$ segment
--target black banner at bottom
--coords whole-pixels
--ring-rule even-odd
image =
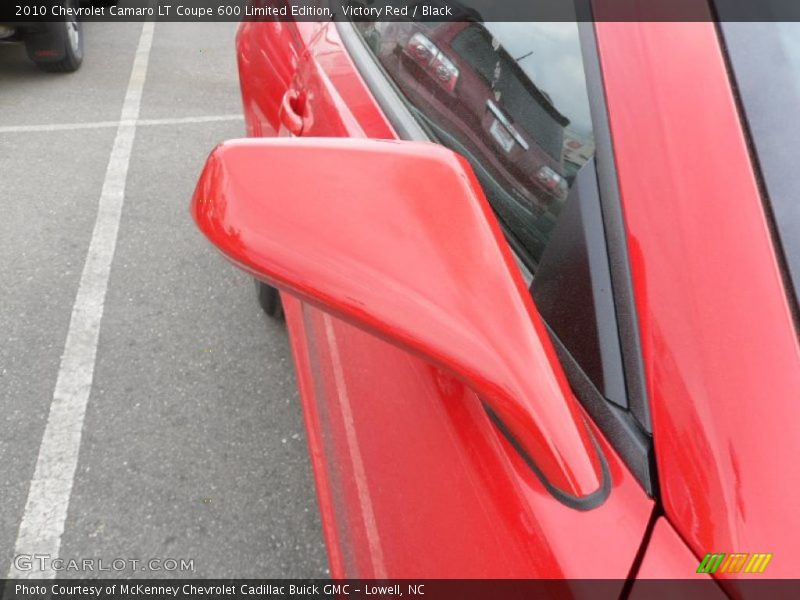
[[[427,600],[483,600],[488,599],[517,600],[539,598],[572,599],[640,598],[644,599],[679,598],[685,600],[728,597],[789,599],[800,597],[800,580],[773,580],[752,578],[720,583],[713,580],[641,580],[634,582],[619,580],[408,580],[295,580],[283,579],[261,580],[206,580],[202,579],[144,580],[101,579],[93,580],[65,579],[50,580],[34,579],[0,581],[0,599],[5,600],[113,600],[121,599],[154,600],[226,599],[237,600],[300,600],[304,599],[385,600],[392,598]]]

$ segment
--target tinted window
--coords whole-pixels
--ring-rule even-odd
[[[453,50],[481,75],[496,101],[504,106],[513,123],[517,123],[525,130],[531,134],[541,148],[555,160],[560,161],[563,148],[564,128],[569,124],[569,120],[557,111],[549,98],[536,87],[502,46],[495,47],[493,37],[485,27],[477,25],[469,25],[453,39]]]
[[[573,23],[482,23],[474,21],[451,23],[404,22],[356,24],[392,80],[440,141],[469,158],[495,210],[533,271],[537,269],[577,173],[595,152],[577,25]]]

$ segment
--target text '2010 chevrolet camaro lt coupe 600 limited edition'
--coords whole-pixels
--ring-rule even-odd
[[[697,576],[729,588],[739,579],[798,577],[800,553],[800,352],[796,319],[800,286],[800,175],[791,150],[800,138],[800,25],[796,23],[633,22],[485,23],[476,12],[464,8],[449,22],[246,22],[238,30],[237,49],[248,139],[224,143],[212,151],[190,206],[199,228],[233,263],[254,276],[263,308],[285,318],[292,344],[332,576],[341,577],[610,578],[620,580]]]

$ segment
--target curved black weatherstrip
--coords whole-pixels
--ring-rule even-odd
[[[585,496],[576,496],[567,493],[553,485],[544,475],[527,452],[522,447],[518,441],[502,421],[486,403],[481,404],[493,423],[519,454],[534,473],[549,493],[558,501],[570,508],[581,511],[589,511],[602,505],[610,495],[611,487],[611,476],[607,461],[593,433],[587,428],[590,437],[597,457],[601,467],[602,482],[600,487],[594,492]]]

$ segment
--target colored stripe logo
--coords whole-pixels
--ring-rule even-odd
[[[728,554],[722,553],[707,553],[697,568],[697,573],[712,574],[716,573],[733,574],[741,573],[752,574],[759,574],[763,573],[773,556],[771,553],[732,553]]]

